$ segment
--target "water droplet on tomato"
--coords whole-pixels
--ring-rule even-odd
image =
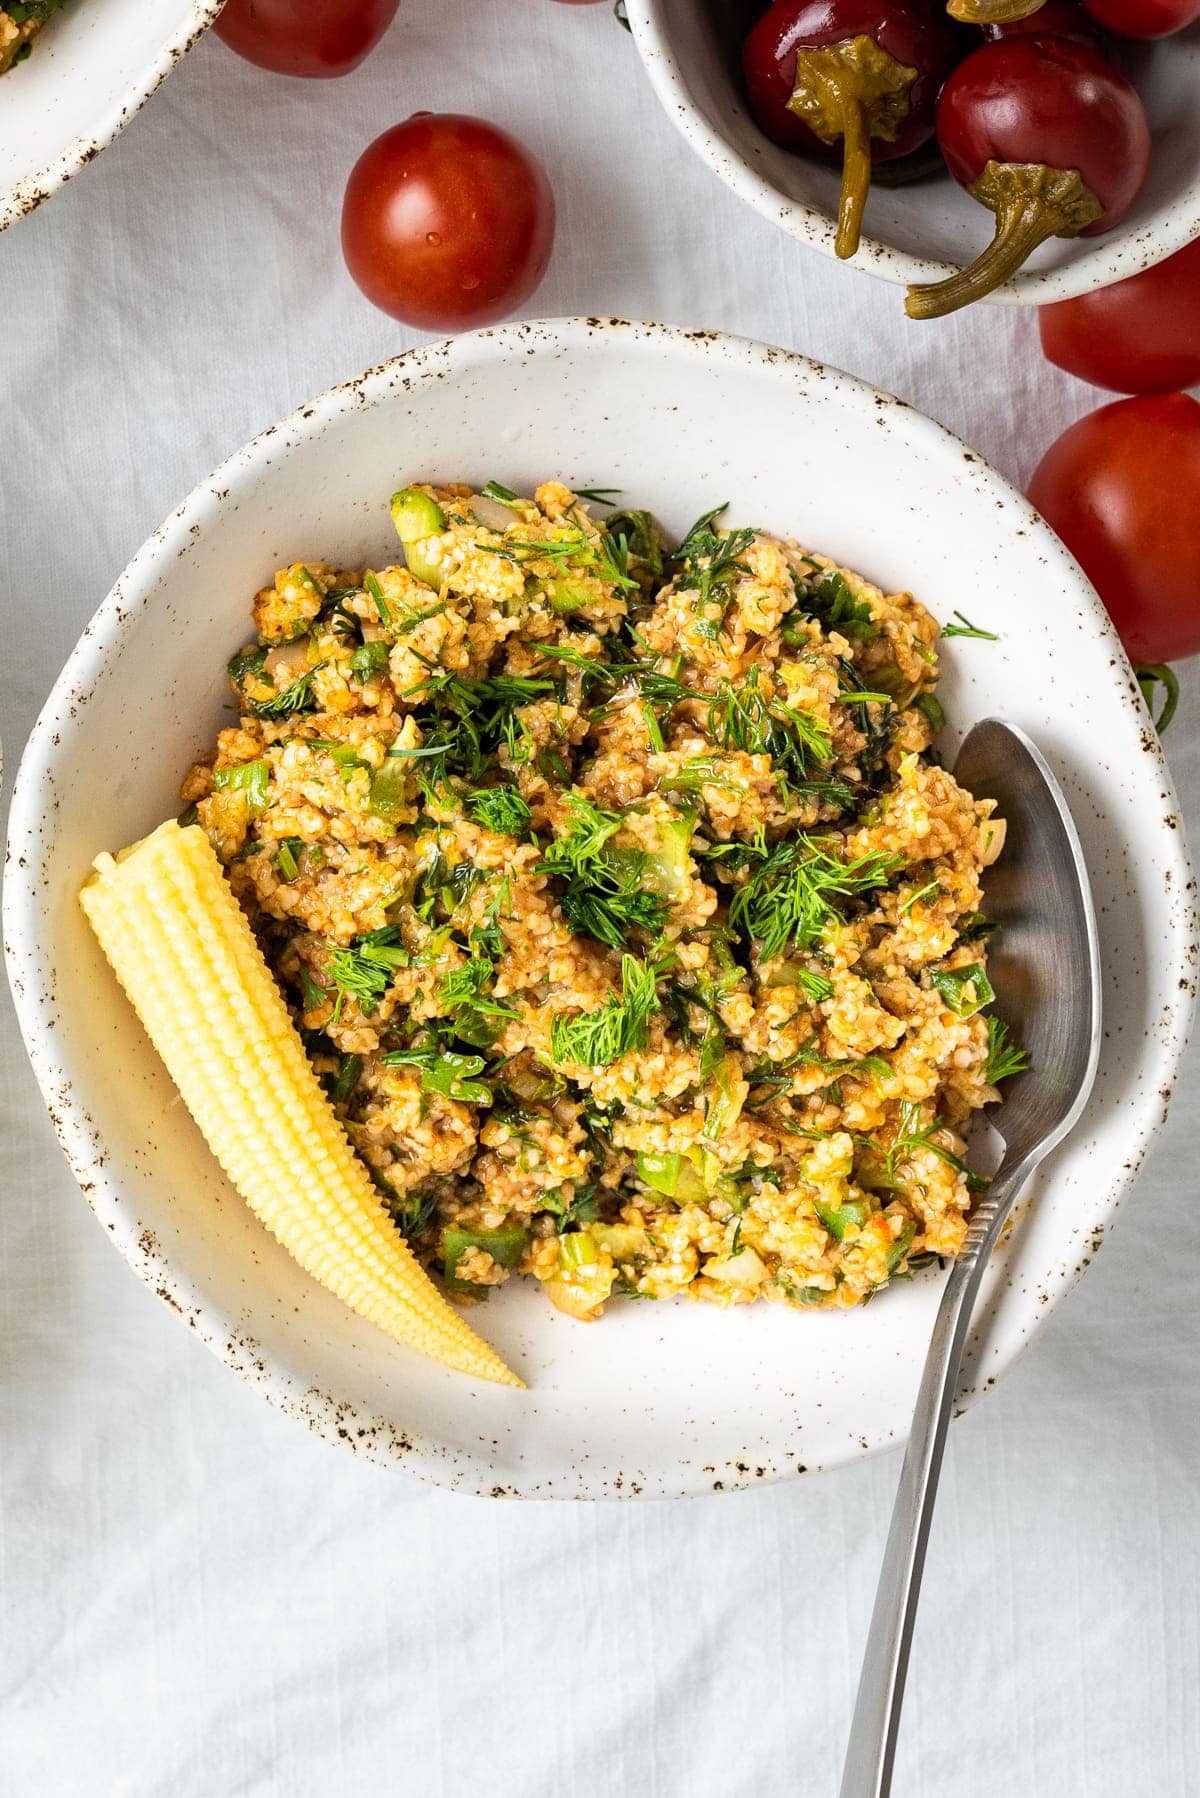
[[[426,241],[430,246],[435,247],[439,246],[442,241],[441,234],[435,231],[431,231],[426,234]]]

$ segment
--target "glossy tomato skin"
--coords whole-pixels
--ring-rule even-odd
[[[1083,380],[1125,394],[1165,393],[1200,384],[1200,242],[1199,238],[1175,254],[1121,282],[1039,310],[1039,327],[1043,352],[1052,363]]]
[[[542,167],[514,137],[485,121],[467,115],[419,113],[387,131],[370,144],[351,172],[343,202],[342,248],[349,271],[367,298],[398,320],[427,331],[461,330],[491,323],[518,310],[541,282],[550,258],[556,224],[553,192]]]
[[[1150,130],[1136,91],[1106,59],[1083,44],[1052,37],[1016,36],[985,44],[958,66],[945,85],[937,115],[938,141],[951,173],[965,188],[975,183],[989,160],[1010,164],[1041,164],[1060,169],[1077,169],[1105,211],[1080,234],[1105,232],[1125,214],[1140,189],[1150,163]]]
[[[311,78],[335,78],[355,69],[377,44],[397,12],[399,0],[227,0],[212,28],[230,47],[252,63],[278,73]]]
[[[1078,0],[1045,0],[1038,11],[1020,19],[982,25],[984,38],[991,41],[1020,36],[1044,36],[1062,38],[1081,43],[1098,52],[1102,49],[1102,33],[1095,19]]]
[[[821,48],[862,36],[870,37],[895,60],[919,71],[909,93],[909,111],[894,142],[871,139],[872,161],[883,162],[898,158],[925,143],[932,134],[937,101],[945,79],[962,53],[963,37],[941,7],[924,0],[777,0],[747,34],[743,47],[743,69],[753,115],[765,134],[780,145],[837,165],[843,161],[842,143],[826,144],[786,107],[795,86],[796,52],[801,48]]]
[[[1200,0],[1088,0],[1088,9],[1105,28],[1124,36],[1142,39],[1152,39],[1171,35],[1185,28],[1200,18]]]
[[[1080,562],[1105,603],[1129,655],[1134,661],[1167,662],[1200,651],[1200,404],[1183,393],[1129,398],[1108,404],[1078,421],[1053,443],[1034,473],[1028,496]]]

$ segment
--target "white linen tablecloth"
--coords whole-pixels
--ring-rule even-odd
[[[337,1793],[652,1798],[833,1794],[898,1461],[888,1457],[795,1485],[677,1504],[511,1504],[446,1495],[322,1445],[238,1383],[140,1286],[102,1237],[61,1158],[3,996],[0,1286],[0,1791],[15,1798],[326,1798]],[[251,69],[210,37],[94,166],[0,241],[0,291],[18,349],[5,360],[0,441],[0,721],[10,782],[26,733],[79,631],[131,554],[211,465],[290,407],[417,340],[360,300],[339,259],[338,218],[345,173],[371,136],[419,107],[482,113],[514,130],[545,159],[559,202],[557,252],[531,313],[611,312],[725,329],[799,348],[892,389],[955,429],[1019,483],[1061,427],[1102,398],[1041,360],[1033,314],[985,308],[923,327],[904,319],[899,292],[796,247],[717,185],[662,116],[608,5],[574,8],[539,0],[406,0],[384,46],[344,82],[303,86]],[[1194,1055],[1155,1155],[1100,1259],[1003,1386],[953,1430],[921,1610],[896,1785],[899,1798],[1179,1798],[1200,1791],[1200,1441],[1196,1399],[1200,1068]],[[1194,831],[1199,816],[1200,685],[1193,668],[1169,752]]]

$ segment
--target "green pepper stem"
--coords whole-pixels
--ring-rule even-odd
[[[1102,215],[1104,208],[1076,170],[1063,170],[1040,164],[1012,164],[989,161],[977,181],[966,190],[996,215],[993,240],[971,265],[940,282],[909,287],[905,303],[906,313],[916,319],[940,318],[989,293],[1011,278],[1040,244],[1055,236],[1074,236]]]
[[[949,15],[960,22],[981,26],[1016,22],[1032,16],[1040,11],[1046,0],[948,0],[946,9]]]
[[[864,210],[870,186],[872,168],[869,133],[862,101],[846,98],[843,113],[843,167],[835,245],[835,253],[839,259],[850,259],[859,248]]]
[[[895,143],[900,126],[909,113],[910,91],[918,71],[898,62],[871,37],[862,35],[831,45],[801,48],[797,53],[794,91],[787,106],[823,144],[843,143],[843,171],[835,244],[836,256],[846,260],[857,252],[872,170],[871,139]]]

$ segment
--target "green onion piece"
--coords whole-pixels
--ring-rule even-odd
[[[491,1288],[480,1284],[459,1279],[457,1269],[462,1257],[472,1248],[483,1249],[500,1266],[510,1270],[517,1266],[528,1242],[528,1232],[525,1228],[506,1226],[494,1231],[472,1230],[447,1226],[442,1232],[442,1248],[445,1284],[449,1290],[485,1296]]]
[[[924,714],[936,734],[941,732],[946,723],[944,710],[933,692],[925,692],[917,696],[913,707]]]
[[[839,1242],[843,1240],[847,1227],[853,1225],[861,1228],[867,1218],[867,1206],[859,1202],[847,1202],[837,1206],[824,1202],[816,1201],[813,1209],[832,1236]]]
[[[668,1152],[663,1154],[639,1153],[636,1162],[638,1175],[647,1186],[680,1204],[701,1202],[708,1196],[702,1176],[690,1160],[681,1152]]]
[[[560,1264],[567,1269],[575,1269],[598,1262],[598,1252],[596,1244],[592,1237],[584,1231],[567,1234],[559,1238],[559,1254]]]
[[[330,1096],[333,1104],[344,1104],[349,1098],[357,1084],[363,1069],[363,1058],[356,1054],[347,1054],[343,1058],[336,1078],[330,1090]]]
[[[430,536],[441,534],[447,528],[444,512],[431,497],[418,489],[407,487],[393,495],[390,505],[391,517],[401,543],[407,546]]]
[[[297,857],[302,851],[304,846],[300,838],[285,838],[280,841],[276,856],[276,863],[281,874],[286,882],[294,882],[299,876],[299,865]]]
[[[931,981],[949,1009],[960,1018],[969,1018],[995,998],[995,994],[981,964],[976,963],[952,970],[931,970]]]
[[[219,790],[240,791],[246,793],[248,808],[251,816],[261,813],[267,805],[270,774],[269,764],[264,760],[257,760],[216,771],[214,775],[214,787]]]
[[[408,759],[389,754],[382,766],[372,776],[368,801],[368,812],[394,824],[410,803],[408,791]]]

